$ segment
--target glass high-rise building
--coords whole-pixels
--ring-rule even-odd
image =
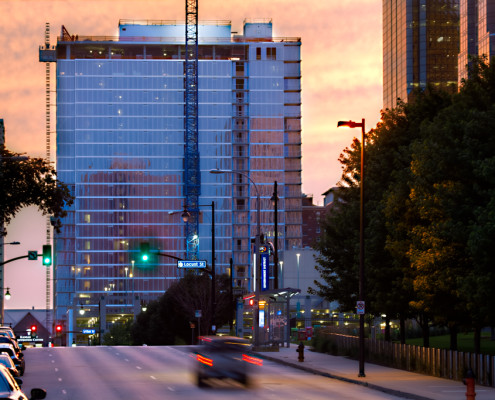
[[[179,258],[186,258],[185,225],[180,216],[184,208],[185,102],[184,76],[185,26],[181,23],[158,21],[119,21],[119,37],[98,37],[71,35],[64,27],[56,45],[57,111],[57,167],[59,179],[71,186],[76,199],[55,241],[54,292],[54,319],[63,321],[70,310],[85,309],[90,315],[100,308],[103,297],[107,316],[132,311],[137,299],[145,303],[159,297],[181,276],[175,259],[155,254],[159,252]],[[215,262],[217,274],[228,273],[232,258],[234,285],[244,291],[252,291],[253,261],[253,244],[257,223],[257,192],[260,197],[261,230],[270,241],[274,238],[274,212],[271,200],[275,180],[278,184],[278,224],[279,250],[302,246],[301,145],[301,99],[300,38],[273,38],[271,20],[245,21],[243,35],[232,32],[230,22],[205,23],[199,26],[198,99],[200,191],[199,239],[199,258],[212,265],[212,201],[215,209]],[[139,260],[139,249],[142,242],[148,242],[152,251],[151,260],[145,263]],[[208,172],[216,168],[242,172],[217,175]]]
[[[458,77],[459,29],[459,0],[383,0],[383,108],[395,108],[398,99],[408,102],[412,91],[416,88],[424,89],[430,86],[455,91],[457,87]]]
[[[459,82],[468,77],[468,72],[469,56],[485,56],[489,61],[495,54],[495,0],[460,0],[461,19],[460,30],[460,51],[458,60],[459,70]]]

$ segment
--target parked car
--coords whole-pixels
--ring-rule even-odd
[[[196,354],[196,371],[197,385],[201,387],[205,386],[205,381],[212,378],[217,379],[232,379],[248,386],[250,364],[262,364],[261,360],[249,354],[252,348],[251,343],[247,340],[242,338],[229,336],[204,336],[200,338],[200,345]]]
[[[17,338],[12,328],[7,326],[0,326],[0,335],[2,332],[6,332],[10,338],[11,337],[13,340],[17,341]]]
[[[12,359],[6,354],[0,354],[0,364],[4,365],[9,371],[14,378],[19,377],[20,377],[20,372],[16,367]]]
[[[3,343],[12,344],[12,345],[16,351],[17,354],[21,353],[22,349],[21,348],[18,344],[17,341],[14,340],[9,337],[5,336],[0,336],[0,343]]]
[[[14,348],[11,344],[4,343],[0,343],[0,353],[4,353],[11,357],[16,367],[19,371],[22,377],[23,374],[24,376],[25,366],[24,355],[21,353],[17,354]]]
[[[0,399],[16,400],[40,400],[46,398],[46,392],[44,389],[36,388],[31,390],[31,395],[30,399],[21,391],[22,380],[19,378],[14,379],[11,375],[7,368],[0,364]]]

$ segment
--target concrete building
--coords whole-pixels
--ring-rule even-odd
[[[429,85],[455,92],[458,80],[459,26],[459,0],[383,0],[383,109],[396,107],[398,98],[407,103],[413,90],[417,88],[424,89]]]
[[[70,186],[76,199],[63,223],[62,232],[55,237],[54,292],[54,321],[69,319],[68,326],[74,326],[78,309],[85,312],[78,325],[90,324],[100,314],[103,303],[107,322],[121,314],[132,315],[139,304],[158,298],[181,276],[175,259],[157,256],[159,252],[185,259],[187,249],[185,225],[180,216],[185,207],[186,163],[184,72],[185,55],[184,24],[160,21],[119,21],[119,37],[96,37],[70,34],[64,27],[55,47],[46,44],[40,51],[40,61],[56,61],[57,68],[57,168],[60,179]],[[242,36],[232,31],[230,22],[200,23],[198,54],[199,205],[201,209],[198,236],[199,259],[212,265],[212,214],[215,219],[215,269],[217,274],[227,273],[233,258],[235,285],[244,293],[252,289],[253,238],[257,228],[257,198],[260,198],[260,229],[272,240],[274,216],[271,200],[275,180],[279,184],[279,251],[302,246],[301,156],[301,99],[300,38],[273,38],[271,20],[245,21]],[[150,243],[152,259],[145,264],[138,259],[141,242]],[[209,174],[213,169],[232,170],[237,173]]]

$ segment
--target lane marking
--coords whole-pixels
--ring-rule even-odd
[[[168,390],[173,392],[176,390],[172,387],[168,387]]]
[[[67,393],[65,389],[62,389],[62,392],[65,396]]]
[[[62,378],[58,378],[58,381],[61,382],[62,380]]]
[[[135,367],[139,370],[143,369],[139,366],[137,366]]]
[[[58,372],[60,370],[57,368],[55,368],[55,372]]]
[[[151,379],[156,380],[157,378],[153,376],[150,376]]]
[[[125,361],[128,362],[129,362],[129,359],[126,358]]]

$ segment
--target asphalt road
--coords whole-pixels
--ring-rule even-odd
[[[199,388],[195,385],[194,366],[196,362],[187,347],[130,347],[124,346],[110,347],[97,347],[53,348],[33,348],[25,351],[26,367],[22,388],[28,395],[32,387],[42,387],[48,391],[47,399],[77,400],[98,399],[112,400],[167,399],[250,399],[318,399],[357,400],[400,399],[367,388],[319,376],[264,360],[263,366],[253,366],[252,385],[247,389],[235,382],[223,381],[214,381],[209,388]]]

